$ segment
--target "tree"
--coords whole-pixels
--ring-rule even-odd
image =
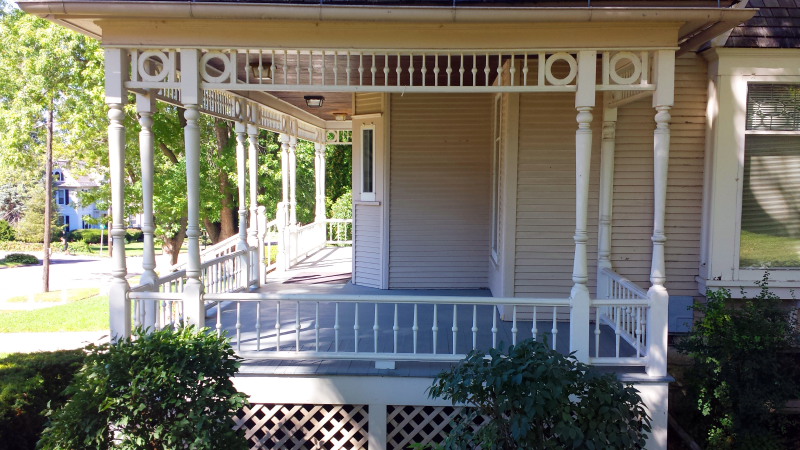
[[[36,186],[28,199],[25,203],[25,214],[18,223],[16,229],[16,239],[23,242],[37,243],[42,242],[45,231],[45,206],[48,200],[43,186]],[[51,240],[55,238],[60,230],[54,216],[50,220],[50,236]],[[51,209],[56,209],[57,207],[51,194],[50,200]]]
[[[103,110],[102,96],[103,76],[101,50],[96,41],[20,11],[4,2],[0,11],[0,45],[4,49],[0,54],[0,130],[0,150],[4,168],[0,176],[0,181],[13,181],[14,174],[21,169],[28,170],[44,166],[44,178],[45,208],[43,220],[44,252],[43,291],[49,291],[49,225],[52,219],[51,203],[52,161],[54,152],[85,151],[104,139],[104,127],[99,126]]]

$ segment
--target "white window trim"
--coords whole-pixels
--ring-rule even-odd
[[[362,126],[360,130],[361,135],[360,138],[361,145],[360,164],[360,181],[359,192],[361,201],[365,201],[372,202],[376,201],[377,179],[376,168],[377,150],[376,146],[377,142],[377,131],[374,124]],[[364,176],[364,162],[365,141],[364,136],[366,130],[372,130],[372,159],[371,164],[372,188],[372,192],[364,192],[364,185],[365,181]]]
[[[499,263],[500,257],[501,239],[502,239],[500,223],[500,201],[501,189],[499,172],[502,166],[501,161],[502,146],[503,142],[502,135],[502,94],[497,94],[493,100],[494,107],[492,120],[493,126],[492,155],[491,203],[490,244],[491,256],[492,260],[495,264]]]

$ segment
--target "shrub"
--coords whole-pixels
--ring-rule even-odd
[[[84,358],[84,353],[80,350],[33,353],[29,354],[17,353],[0,358],[0,437],[0,450],[33,450],[47,420],[44,413],[48,406],[56,408],[64,404],[66,398],[63,392],[73,378],[74,374],[80,367]]]
[[[768,289],[768,272],[756,285],[762,289],[754,299],[744,298],[740,304],[734,304],[729,291],[724,289],[707,292],[707,303],[694,306],[701,316],[695,323],[692,332],[677,345],[677,349],[693,358],[691,367],[687,373],[687,382],[690,399],[698,407],[696,425],[705,433],[704,439],[708,448],[784,448],[787,443],[781,429],[787,422],[774,412],[783,408],[788,400],[800,396],[799,372],[796,361],[788,352],[798,341],[798,332],[788,311],[782,307],[780,298]]]
[[[10,225],[8,221],[4,220],[0,220],[0,241],[14,241],[16,238],[16,234],[14,228]]]
[[[78,241],[70,243],[69,248],[70,252],[75,254],[80,253],[91,253],[91,248],[90,250],[89,245],[82,241]]]
[[[80,229],[74,230],[70,233],[70,240],[83,242],[87,244],[96,244],[100,243],[101,231],[103,231],[103,240],[106,244],[108,241],[108,237],[105,231],[97,229]]]
[[[243,435],[232,430],[232,416],[245,402],[245,396],[235,391],[231,379],[238,367],[238,360],[226,339],[204,330],[197,331],[192,326],[176,330],[166,329],[147,334],[138,329],[132,338],[124,339],[114,344],[97,347],[87,358],[84,366],[68,389],[71,399],[64,407],[52,413],[52,421],[43,434],[40,444],[42,449],[179,449],[210,450],[247,448]]]
[[[16,263],[23,264],[39,264],[39,259],[33,255],[21,253],[11,253],[6,256],[5,259],[6,262]]]
[[[331,206],[331,218],[347,219],[353,217],[352,212],[352,191],[347,191],[340,196]]]
[[[3,251],[19,252],[42,251],[43,249],[43,243],[30,243],[15,241],[0,241],[0,250]]]
[[[593,448],[638,449],[645,447],[646,433],[650,431],[650,422],[637,391],[631,385],[625,386],[611,374],[599,374],[570,355],[565,357],[540,341],[527,340],[508,348],[508,354],[493,348],[488,355],[480,351],[473,351],[453,369],[439,374],[428,392],[433,397],[439,397],[467,405],[443,446],[447,449],[481,448],[486,449],[532,449]],[[472,424],[482,415],[489,419],[474,432]]]
[[[143,242],[143,233],[141,229],[132,228],[128,228],[126,231],[126,235],[125,239],[127,243],[139,242]]]

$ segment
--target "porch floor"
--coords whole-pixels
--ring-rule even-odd
[[[260,313],[256,312],[256,303],[241,304],[239,308],[241,342],[237,341],[236,328],[237,307],[234,303],[221,305],[220,326],[231,337],[233,346],[246,355],[240,370],[241,374],[323,376],[336,375],[416,377],[432,377],[454,364],[449,362],[397,361],[394,369],[377,369],[372,360],[299,360],[247,358],[256,353],[266,358],[279,347],[281,351],[293,351],[297,349],[296,325],[298,317],[300,325],[299,348],[302,352],[316,350],[314,325],[317,317],[315,302],[305,302],[299,306],[295,300],[281,301],[280,311],[276,301],[260,301]],[[286,272],[272,272],[257,292],[300,295],[429,296],[492,297],[489,289],[467,290],[384,290],[354,285],[350,282],[352,251],[346,247],[328,247],[310,255]],[[506,346],[513,341],[512,322],[501,319],[496,307],[486,304],[477,308],[478,342],[492,342],[491,329],[496,318],[498,342]],[[358,318],[358,352],[372,352],[375,346],[373,330],[376,303],[359,303]],[[343,302],[339,307],[340,328],[338,352],[355,352],[355,305]],[[335,335],[333,330],[336,308],[335,303],[323,302],[319,305],[320,351],[335,352]],[[393,334],[394,304],[379,304],[377,313],[379,327],[378,348],[381,353],[392,353],[394,343]],[[452,354],[453,305],[440,305],[438,309],[438,334],[436,338],[436,353]],[[456,322],[459,332],[456,353],[468,353],[472,345],[473,308],[467,304],[458,307]],[[422,352],[431,353],[433,346],[433,306],[420,304],[419,309],[417,345]],[[398,338],[398,352],[413,352],[413,337],[409,328],[413,318],[413,305],[401,304],[398,308],[398,318],[401,328]],[[612,356],[616,349],[614,332],[609,326],[601,325],[600,356]],[[565,354],[569,351],[569,321],[558,321],[556,327],[556,350]],[[552,319],[536,321],[537,338],[552,342]],[[530,318],[518,322],[518,340],[531,338],[533,325]],[[635,349],[623,341],[619,356],[635,356]],[[217,319],[216,307],[208,310],[207,325],[215,327]],[[623,368],[623,372],[641,372],[640,368]],[[594,355],[594,339],[590,340],[590,354]],[[276,329],[276,323],[280,323],[280,345]]]

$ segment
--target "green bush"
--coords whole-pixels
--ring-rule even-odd
[[[43,251],[43,243],[29,243],[17,241],[0,241],[0,251],[20,252]]]
[[[128,228],[126,231],[126,235],[125,239],[127,243],[142,242],[143,240],[143,233],[141,229],[132,228]]]
[[[16,238],[16,234],[14,228],[5,220],[0,220],[0,241],[14,241]]]
[[[611,374],[600,374],[571,356],[564,356],[540,341],[527,340],[508,349],[508,354],[492,348],[488,355],[480,351],[473,351],[453,369],[439,374],[428,392],[433,397],[439,397],[467,405],[443,445],[445,449],[481,448],[486,449],[640,449],[645,447],[646,433],[650,432],[650,421],[636,389],[629,385],[625,386]],[[489,418],[486,422],[475,430],[473,425],[481,415]]]
[[[82,241],[77,241],[69,244],[69,249],[71,253],[76,254],[81,253],[86,254],[91,252],[89,245]]]
[[[352,191],[347,191],[332,203],[331,208],[331,218],[347,219],[353,217],[352,212],[353,205],[352,204]]]
[[[762,289],[754,299],[745,298],[739,303],[732,301],[730,292],[724,289],[707,292],[707,303],[694,306],[700,317],[696,320],[692,332],[676,346],[679,351],[692,357],[692,365],[686,375],[690,402],[697,405],[696,415],[690,425],[698,429],[705,436],[694,436],[703,439],[708,448],[722,449],[747,448],[769,449],[789,448],[789,438],[783,429],[790,422],[776,412],[783,408],[788,400],[800,397],[799,369],[796,359],[791,357],[790,352],[798,343],[798,332],[791,314],[783,306],[779,297],[769,291],[767,274],[756,285]]]
[[[79,229],[71,231],[69,239],[72,241],[77,242],[79,241],[88,244],[99,244],[101,236],[101,231],[103,231],[103,239],[104,243],[108,243],[108,238],[107,234],[104,230],[94,229]]]
[[[57,408],[64,404],[66,397],[63,392],[73,378],[74,374],[80,367],[84,358],[84,353],[80,350],[48,352],[26,354],[22,353],[11,354],[0,359],[0,450],[33,450],[47,420],[45,413],[47,407]]]
[[[243,435],[232,430],[234,413],[245,404],[245,396],[237,392],[230,380],[237,370],[239,362],[227,340],[205,330],[197,331],[192,326],[176,330],[166,329],[146,334],[138,329],[132,338],[121,340],[115,344],[97,347],[87,358],[86,362],[67,391],[72,397],[64,407],[52,413],[52,421],[43,434],[40,444],[42,449],[189,449],[198,450],[243,449],[246,445]]]
[[[16,263],[23,264],[39,264],[39,259],[33,255],[21,253],[11,253],[6,256],[5,259],[6,262]]]

